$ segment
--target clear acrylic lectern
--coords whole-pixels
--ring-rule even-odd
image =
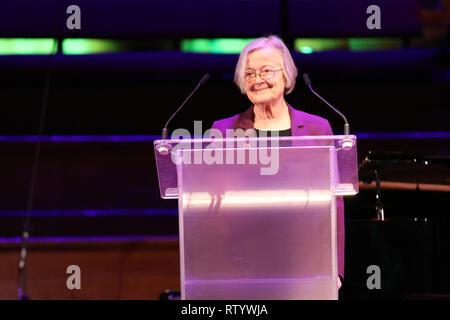
[[[252,299],[338,299],[337,282],[336,212],[335,195],[354,195],[358,193],[356,136],[310,136],[304,137],[158,140],[154,142],[161,198],[178,198],[179,208],[179,223],[181,290],[182,299]]]

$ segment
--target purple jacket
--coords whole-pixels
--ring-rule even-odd
[[[333,135],[332,130],[327,120],[323,118],[297,110],[289,106],[289,109],[291,121],[291,127],[292,135],[296,136]],[[225,119],[219,120],[214,122],[212,127],[221,130],[224,137],[225,137],[225,129],[236,129],[240,128],[245,130],[254,128],[254,120],[253,107],[251,107],[242,113]]]
[[[291,121],[291,128],[292,136],[333,135],[332,130],[327,120],[323,118],[297,110],[288,105]],[[240,114],[224,119],[213,122],[212,128],[219,129],[225,138],[226,134],[226,129],[254,129],[254,118],[253,107],[251,107]],[[343,279],[344,275],[344,268],[345,258],[344,254],[345,246],[345,230],[344,207],[343,196],[338,196],[336,200],[337,208],[337,239],[338,261],[338,273]]]

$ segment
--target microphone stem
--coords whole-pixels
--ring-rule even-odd
[[[198,84],[188,97],[187,97],[178,109],[173,114],[168,120],[166,123],[164,129],[163,127],[162,140],[167,139],[168,134],[167,129],[169,123],[172,119],[184,105],[196,91],[200,86],[200,84]]]
[[[324,99],[321,96],[315,92],[311,86],[312,85],[308,85],[309,89],[320,99],[325,103],[337,113],[343,118],[345,122],[344,129],[344,134],[348,136],[350,131],[348,122],[345,116],[339,111]]]
[[[350,132],[349,124],[347,123],[345,123],[344,126],[344,135],[348,136]]]

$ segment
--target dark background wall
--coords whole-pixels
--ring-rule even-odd
[[[369,30],[366,26],[368,1],[252,1],[132,1],[127,3],[100,1],[77,1],[82,13],[82,30],[69,30],[66,26],[67,14],[64,10],[72,3],[47,0],[38,3],[23,0],[1,2],[0,36],[6,37],[109,38],[147,43],[151,51],[144,50],[85,56],[60,55],[56,56],[0,56],[1,76],[1,97],[0,129],[2,134],[32,134],[36,132],[41,106],[46,70],[52,70],[49,92],[48,116],[44,130],[46,134],[132,134],[136,133],[157,134],[165,121],[176,108],[205,72],[211,73],[212,79],[193,99],[172,123],[172,128],[192,126],[193,120],[203,120],[206,126],[216,119],[233,115],[246,109],[250,103],[238,91],[231,80],[238,56],[234,54],[190,54],[179,51],[180,39],[196,37],[217,38],[231,37],[244,38],[273,34],[280,35],[291,47],[295,38],[389,37],[403,40],[403,47],[399,49],[357,52],[348,50],[317,52],[308,55],[295,52],[294,57],[300,72],[308,72],[316,89],[349,116],[354,131],[445,131],[449,130],[448,91],[448,57],[445,24],[424,23],[419,0],[379,1],[382,14],[382,29]],[[337,116],[307,91],[299,76],[297,88],[287,99],[294,107],[329,118],[335,132],[342,132],[342,122]]]
[[[46,134],[158,134],[166,121],[193,88],[204,73],[209,72],[212,78],[192,99],[171,124],[172,128],[185,127],[193,131],[193,120],[203,120],[205,129],[215,120],[233,115],[243,111],[251,105],[248,99],[242,95],[232,81],[232,76],[238,55],[186,54],[178,53],[168,57],[160,53],[119,53],[97,55],[85,57],[62,56],[50,60],[57,65],[51,76],[49,92],[48,113],[44,130]],[[445,72],[445,55],[440,54],[439,49],[401,49],[387,52],[323,52],[306,56],[298,53],[294,55],[300,72],[308,72],[316,90],[348,116],[354,132],[379,131],[449,131],[448,82]],[[22,67],[24,57],[5,57],[0,57],[0,64],[4,64],[1,80],[1,99],[0,130],[1,134],[36,134],[43,93],[45,73],[49,57],[39,57],[34,69]],[[342,119],[308,91],[300,76],[295,91],[286,98],[296,108],[328,118],[336,133],[343,132]],[[137,60],[142,62],[138,70],[133,70]],[[151,60],[159,61],[158,65],[152,65]],[[171,67],[176,59],[178,68]]]
[[[245,38],[271,34],[280,35],[291,48],[295,38],[337,38],[360,37],[400,39],[402,46],[389,50],[352,51],[345,49],[304,54],[293,50],[293,56],[300,72],[308,72],[316,90],[346,115],[359,139],[358,147],[360,162],[370,150],[377,152],[400,152],[448,155],[450,65],[448,47],[449,1],[378,1],[382,11],[382,30],[367,30],[365,10],[371,1],[156,1],[77,1],[82,11],[82,29],[69,31],[65,26],[67,1],[3,1],[0,5],[0,37],[105,38],[128,41],[133,49],[112,53],[85,55],[0,55],[0,236],[2,243],[0,252],[8,263],[0,275],[0,280],[8,284],[9,291],[2,298],[14,298],[13,264],[19,253],[17,244],[26,212],[35,144],[25,140],[37,134],[47,76],[49,80],[47,107],[43,134],[64,136],[93,135],[93,141],[43,142],[33,207],[31,236],[47,237],[48,243],[61,243],[46,259],[58,259],[64,251],[77,247],[66,245],[70,237],[84,240],[88,237],[177,237],[177,201],[163,201],[159,194],[152,144],[166,121],[207,71],[212,77],[173,120],[169,129],[186,128],[193,131],[193,120],[202,120],[204,131],[216,120],[241,112],[251,105],[246,97],[240,94],[232,80],[238,54],[195,54],[180,51],[180,40],[184,38]],[[403,298],[412,294],[449,294],[450,283],[447,274],[450,253],[444,234],[448,224],[447,212],[450,207],[448,192],[392,189],[381,191],[388,221],[375,221],[375,192],[373,188],[362,188],[357,196],[346,199],[347,252],[346,257],[346,297],[351,299],[366,298]],[[133,295],[132,289],[113,295],[98,291],[68,297],[53,281],[52,294],[35,284],[32,294],[38,298],[157,298],[155,292],[177,287],[176,240],[171,240],[168,253],[151,243],[150,248],[158,248],[156,255],[143,244],[145,261],[140,268],[150,263],[154,279],[149,275],[145,283],[153,288],[148,293],[134,282],[129,286],[143,290]],[[382,179],[449,186],[448,163],[433,168],[414,166],[385,172]],[[307,91],[299,76],[296,90],[286,98],[296,108],[327,118],[336,134],[343,131],[342,120]],[[371,264],[379,264],[385,272],[383,291],[372,292],[365,287],[365,268]],[[144,141],[104,142],[98,136],[121,136],[146,135]],[[137,253],[133,246],[118,244],[119,256]],[[79,259],[92,264],[91,255],[82,253],[88,246],[83,243]],[[40,257],[46,246],[45,240],[35,245],[36,257]],[[360,171],[361,184],[373,178],[372,173]],[[42,264],[35,264],[34,283],[38,280]],[[164,273],[164,262],[170,266],[170,275]]]

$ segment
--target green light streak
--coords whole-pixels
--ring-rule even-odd
[[[385,50],[402,48],[402,39],[394,38],[311,38],[305,39],[301,38],[294,41],[294,49],[302,53],[309,54],[315,52],[331,50],[347,50],[356,51]],[[205,53],[230,54],[239,54],[246,45],[254,39],[232,38],[218,38],[216,39],[185,39],[181,40],[180,47],[182,52]],[[49,38],[0,38],[0,55],[26,55],[53,54],[56,50],[55,39]],[[62,43],[62,48],[63,54],[77,54],[79,55],[123,51],[128,49],[126,43],[127,42],[107,39],[64,39]]]
[[[21,38],[0,38],[0,55],[24,55],[47,54],[51,54],[55,53],[57,49],[55,43],[56,39],[46,38],[35,39]]]
[[[294,39],[294,49],[303,53],[307,54],[311,53],[315,51],[338,50],[343,49],[347,49],[347,40],[345,39],[312,38],[307,39]]]
[[[301,46],[303,47],[300,47],[299,51],[304,54],[310,54],[314,52],[314,49],[310,47],[306,46]]]
[[[121,43],[115,40],[95,39],[64,39],[62,45],[62,49],[64,54],[73,55],[93,54],[98,53],[112,52],[116,52],[121,50]]]
[[[397,49],[402,48],[402,43],[400,39],[394,38],[348,38],[349,47],[350,51],[363,51],[378,50],[382,50]]]
[[[200,53],[232,54],[236,54],[240,53],[245,46],[254,39],[235,39],[224,38],[220,39],[185,39],[181,40],[181,51],[185,52]]]

